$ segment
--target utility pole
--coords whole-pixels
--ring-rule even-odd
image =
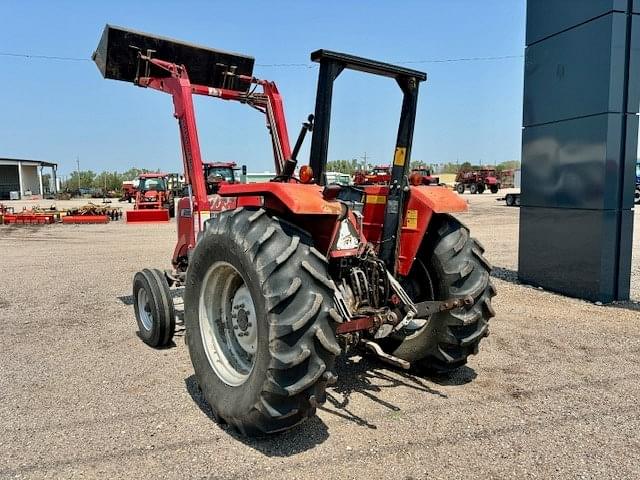
[[[362,156],[361,158],[362,158],[364,163],[364,167],[363,170],[366,171],[367,171],[367,159],[368,157],[366,152],[365,150],[363,158]]]
[[[76,159],[77,168],[78,184],[78,191],[80,194],[80,187],[81,189],[80,182],[80,171],[79,156],[77,156]]]

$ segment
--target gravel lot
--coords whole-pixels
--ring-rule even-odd
[[[158,351],[146,347],[138,338],[129,298],[133,273],[146,266],[167,268],[174,241],[175,225],[127,225],[120,221],[109,225],[0,227],[1,274],[0,315],[4,329],[0,344],[0,478],[396,478],[640,478],[640,228],[636,229],[633,289],[634,302],[603,307],[516,284],[510,271],[516,270],[518,209],[503,207],[493,195],[467,196],[472,209],[461,217],[487,248],[488,257],[497,268],[495,310],[490,336],[482,342],[480,355],[448,380],[415,377],[387,367],[372,359],[355,357],[339,363],[339,380],[317,418],[286,434],[259,441],[240,438],[214,423],[197,389],[182,333],[177,334],[174,348]]]

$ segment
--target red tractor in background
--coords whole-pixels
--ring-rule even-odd
[[[131,181],[122,181],[122,195],[119,201],[126,201],[131,204],[132,199],[135,199],[136,194],[136,190],[137,180]]]
[[[160,173],[145,173],[138,176],[138,184],[136,188],[135,202],[134,209],[125,212],[127,223],[162,222],[168,221],[175,216],[174,195],[167,182],[170,174]]]
[[[320,63],[315,112],[304,124],[291,150],[282,100],[275,83],[253,76],[253,59],[107,25],[94,58],[104,77],[126,81],[171,95],[180,132],[186,181],[191,195],[177,213],[178,237],[170,273],[148,268],[135,274],[133,287],[134,307],[141,338],[154,348],[170,345],[176,320],[170,287],[184,286],[184,316],[186,340],[197,381],[216,418],[248,436],[287,430],[312,415],[326,399],[325,388],[338,381],[333,367],[337,355],[357,348],[405,370],[446,374],[465,364],[488,333],[488,320],[495,314],[490,302],[495,293],[482,247],[452,214],[466,210],[466,202],[445,188],[409,185],[408,178],[419,85],[427,76],[422,72],[346,54],[320,50],[311,53],[311,60]],[[360,187],[325,183],[333,84],[345,68],[393,79],[404,93],[395,149],[387,183]],[[269,182],[246,184],[222,183],[214,194],[207,193],[193,107],[193,95],[202,95],[246,104],[264,114],[271,137],[276,174]],[[308,131],[312,133],[310,158],[295,177],[299,150]]]
[[[354,185],[371,185],[388,184],[391,177],[391,167],[388,165],[380,165],[373,167],[371,171],[357,171],[354,175]]]
[[[482,194],[488,188],[492,194],[498,193],[500,186],[500,182],[496,170],[493,168],[484,168],[479,170],[465,171],[459,171],[456,176],[455,180],[456,184],[455,189],[459,194],[463,194],[466,188],[472,194]]]
[[[216,194],[221,185],[228,184],[234,184],[239,183],[239,179],[237,179],[235,173],[238,169],[236,163],[232,162],[213,162],[211,163],[203,163],[205,181],[207,186],[207,194]]]
[[[412,169],[411,174],[409,178],[409,182],[413,185],[439,185],[440,181],[439,177],[433,177],[430,169],[424,166],[420,166]]]

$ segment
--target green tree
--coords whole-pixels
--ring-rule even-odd
[[[512,160],[510,161],[506,161],[502,162],[497,165],[496,166],[496,170],[499,171],[507,170],[512,169],[519,169],[521,166],[521,162],[516,160]]]
[[[326,171],[343,173],[351,175],[359,168],[358,162],[355,158],[351,160],[333,160],[327,162]]]
[[[76,171],[72,172],[63,186],[63,190],[75,191],[79,188],[92,188],[96,174],[90,170],[80,171],[81,172]]]
[[[93,187],[100,190],[106,189],[108,191],[120,191],[122,187],[122,183],[124,174],[119,174],[117,171],[109,172],[104,171],[97,175],[94,179],[93,183]]]
[[[149,173],[152,171],[148,169],[140,169],[136,167],[133,167],[128,170],[122,173],[121,176],[122,181],[129,181],[133,180],[138,176],[143,173]],[[159,170],[156,171],[159,172]]]

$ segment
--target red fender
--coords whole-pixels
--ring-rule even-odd
[[[456,213],[467,211],[468,207],[467,202],[454,192],[445,187],[425,186],[412,186],[410,192],[401,233],[399,258],[398,259],[398,274],[405,276],[409,274],[415,258],[426,234],[433,214]]]

